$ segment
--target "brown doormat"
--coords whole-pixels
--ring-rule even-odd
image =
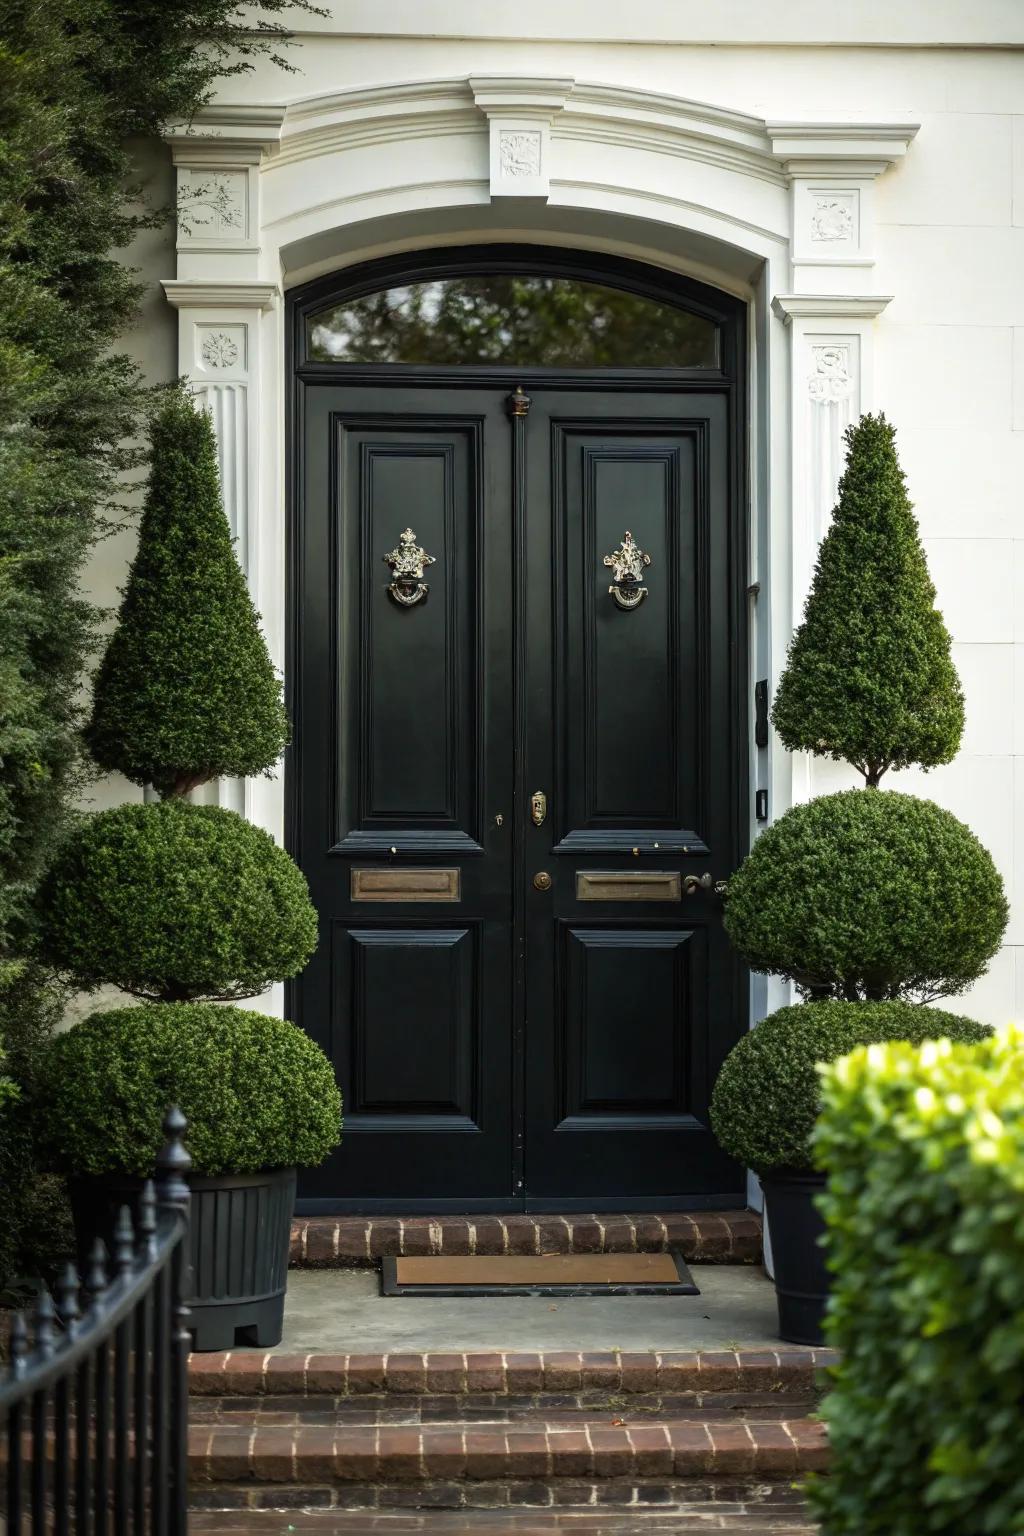
[[[508,1296],[665,1295],[700,1295],[687,1266],[678,1250],[656,1253],[631,1253],[410,1257],[385,1257],[382,1261],[381,1294],[385,1296]]]

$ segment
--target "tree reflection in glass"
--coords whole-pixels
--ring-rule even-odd
[[[631,292],[562,276],[473,275],[431,280],[393,287],[322,310],[307,318],[308,355],[311,361],[374,363],[507,365],[513,367],[714,367],[718,365],[718,329],[711,320]]]

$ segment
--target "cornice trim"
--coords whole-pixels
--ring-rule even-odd
[[[162,285],[168,302],[175,308],[238,308],[266,310],[271,308],[281,293],[280,284],[268,281],[163,280]]]
[[[869,319],[881,314],[891,301],[893,295],[856,295],[791,294],[776,296],[772,301],[772,307],[776,314],[788,324],[795,318],[846,318]]]

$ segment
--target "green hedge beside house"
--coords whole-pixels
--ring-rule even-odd
[[[870,1045],[823,1069],[823,1111],[816,1137],[817,1155],[829,1174],[824,1204],[828,1258],[834,1277],[828,1336],[843,1353],[824,1406],[833,1456],[830,1473],[812,1491],[827,1536],[1018,1536],[1024,1524],[1024,1030],[1015,1026],[980,1044]]]

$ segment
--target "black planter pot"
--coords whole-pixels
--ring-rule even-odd
[[[830,1280],[820,1239],[824,1235],[825,1223],[814,1202],[825,1186],[825,1175],[775,1173],[761,1178],[767,1211],[778,1308],[779,1332],[782,1341],[819,1346],[823,1341],[823,1322],[830,1286]]]
[[[190,1243],[191,1286],[189,1326],[196,1352],[229,1349],[240,1343],[268,1348],[281,1342],[291,1220],[296,1188],[295,1168],[240,1175],[191,1176]],[[80,1266],[84,1264],[97,1235],[110,1247],[117,1213],[125,1203],[136,1216],[142,1179],[113,1175],[104,1177],[70,1179],[69,1190]]]

